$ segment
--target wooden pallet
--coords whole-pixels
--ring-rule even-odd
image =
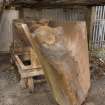
[[[13,42],[10,49],[11,57],[11,62],[17,66],[19,73],[21,77],[20,83],[22,88],[29,88],[32,92],[34,88],[34,86],[33,77],[37,76],[44,75],[41,64],[40,63],[38,59],[37,55],[33,50],[29,43],[27,43],[29,42],[25,40],[25,37],[21,37],[21,30],[20,32],[18,28],[17,31],[15,27],[13,23]],[[40,81],[41,82],[46,80],[36,80],[36,82]],[[23,64],[25,63],[29,62],[28,63],[30,64]],[[20,22],[18,19],[18,22],[16,21],[18,23]]]
[[[44,75],[42,68],[42,67],[39,63],[37,59],[37,57],[33,51],[31,47],[27,48],[23,48],[26,50],[24,50],[24,54],[23,55],[19,54],[16,54],[12,55],[12,59],[16,65],[18,69],[19,73],[21,77],[20,83],[22,88],[29,88],[32,92],[34,89],[34,84],[33,77],[38,76]],[[24,64],[27,63],[29,64]]]

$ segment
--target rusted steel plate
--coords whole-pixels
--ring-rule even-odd
[[[34,41],[30,33],[26,24],[22,24],[21,26],[27,38],[32,46],[34,50],[37,54],[42,65],[44,69],[45,74],[48,81],[51,86],[54,96],[58,104],[63,105],[81,105],[82,103],[85,99],[88,93],[88,91],[90,87],[90,81],[89,62],[88,55],[87,38],[86,27],[85,22],[73,22],[66,24],[62,24],[62,27],[52,28],[46,25],[45,26],[41,26],[35,30],[35,36]]]

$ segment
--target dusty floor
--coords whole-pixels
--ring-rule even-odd
[[[2,56],[4,55],[0,56],[0,105],[56,105],[58,104],[54,101],[50,88],[49,88],[47,83],[39,84],[38,83],[35,87],[34,93],[30,93],[29,90],[25,89],[24,90],[20,87],[19,82],[17,78],[17,69],[13,69],[15,68],[9,63],[9,58],[6,56]],[[93,81],[92,82],[92,86],[88,96],[86,100],[87,105],[105,105],[105,78],[100,78],[100,79]]]

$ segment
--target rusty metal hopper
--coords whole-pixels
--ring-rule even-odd
[[[88,91],[90,87],[90,81],[89,62],[88,55],[87,36],[86,27],[85,22],[71,22],[71,23],[60,25],[63,27],[52,28],[48,26],[42,26],[37,29],[36,28],[34,40],[32,37],[30,33],[26,24],[22,24],[21,27],[21,28],[24,32],[28,41],[29,41],[32,46],[34,50],[37,54],[42,65],[43,66],[46,77],[52,89],[55,99],[59,105],[81,105],[85,99],[88,93]]]

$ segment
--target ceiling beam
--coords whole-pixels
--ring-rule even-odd
[[[52,6],[53,7],[68,6],[78,5],[81,6],[92,6],[101,5],[105,5],[105,0],[15,0],[13,1],[9,4],[17,6],[32,7],[47,7],[45,6],[50,7]]]

